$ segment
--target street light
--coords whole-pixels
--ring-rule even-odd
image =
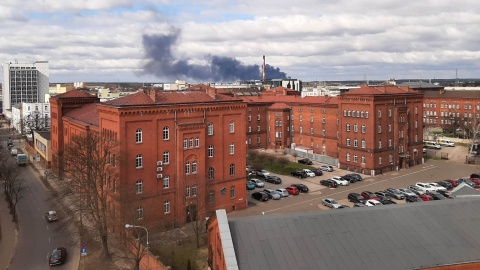
[[[148,232],[147,228],[142,226],[133,225],[129,224],[125,224],[125,228],[128,229],[137,228],[141,228],[145,230],[146,232],[146,242],[147,258],[147,270],[149,270],[149,256],[148,251],[149,247]]]

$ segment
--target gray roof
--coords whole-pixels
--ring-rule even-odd
[[[425,91],[424,94],[424,98],[480,98],[480,91],[462,90],[440,90],[438,91]]]
[[[454,188],[451,192],[451,194],[457,197],[476,196],[480,196],[480,191],[475,189],[471,187],[465,183],[461,183],[461,184]]]
[[[461,198],[431,202],[379,206],[304,213],[259,216],[230,219],[229,224],[239,268],[243,270],[258,269],[320,269],[324,270],[365,269],[417,269],[469,262],[480,261],[480,227],[477,223],[480,219],[480,198]]]
[[[408,82],[398,83],[397,86],[406,86],[413,89],[420,89],[424,88],[431,89],[442,89],[445,87],[438,85],[434,84],[425,82],[418,81],[416,82]]]

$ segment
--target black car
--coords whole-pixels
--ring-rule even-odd
[[[252,194],[252,198],[253,198],[260,201],[268,201],[269,199],[269,195],[264,192],[256,192]]]
[[[363,204],[365,200],[365,198],[361,195],[357,193],[351,193],[349,194],[348,194],[347,198],[349,202],[357,203],[361,203]]]
[[[443,190],[438,190],[436,191],[445,197],[450,199],[453,198],[453,197],[450,192]]]
[[[335,181],[331,180],[320,180],[320,184],[331,188],[336,188],[338,185]]]
[[[297,188],[301,193],[306,193],[310,190],[309,189],[306,185],[302,184],[293,184],[290,186],[293,186]]]
[[[416,196],[406,196],[405,199],[407,203],[420,202],[425,202],[422,199]]]
[[[342,178],[350,182],[350,183],[354,183],[357,182],[357,179],[351,175],[349,174],[342,176]]]
[[[281,178],[277,176],[276,176],[268,175],[270,176],[265,176],[265,181],[270,183],[277,184],[281,184],[282,182]]]
[[[322,170],[318,169],[312,169],[311,171],[315,173],[315,176],[322,176],[323,174]]]
[[[401,200],[405,199],[405,195],[401,193],[398,189],[391,188],[387,188],[385,191],[386,194],[392,198],[399,200]]]
[[[395,204],[397,204],[397,203],[389,199],[383,199],[379,201],[384,205]]]
[[[362,203],[354,203],[353,207],[366,207],[366,205]]]
[[[430,191],[426,193],[433,198],[435,200],[443,200],[448,198],[436,191]]]
[[[59,265],[65,263],[67,255],[67,251],[65,247],[59,247],[57,248],[51,252],[49,252],[49,264],[50,266]]]
[[[298,160],[298,163],[309,165],[312,165],[313,163],[310,159],[306,158],[305,158]]]
[[[442,186],[446,188],[448,190],[453,189],[453,185],[449,182],[445,180],[440,180],[442,181],[438,181],[437,183]]]
[[[389,196],[390,195],[384,192],[375,192],[376,195],[382,200],[390,200],[391,197]]]
[[[362,181],[363,179],[361,175],[357,173],[353,173],[349,175],[351,175],[351,176],[357,179],[357,181]]]
[[[337,208],[335,209],[351,208],[349,206],[345,205],[341,205]]]
[[[298,170],[291,172],[291,174],[292,176],[301,178],[305,178],[307,177],[305,173],[306,172],[304,172],[300,170]]]

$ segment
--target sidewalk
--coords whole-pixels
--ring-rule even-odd
[[[14,222],[12,222],[12,217],[9,212],[7,204],[3,197],[0,200],[0,228],[1,232],[0,247],[0,269],[9,269],[10,263],[13,257],[17,241],[17,233],[16,226]]]

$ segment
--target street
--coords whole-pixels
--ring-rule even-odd
[[[79,248],[79,244],[74,242],[75,237],[71,232],[75,231],[69,223],[69,218],[63,214],[60,208],[40,179],[38,174],[30,164],[24,167],[18,167],[21,171],[21,175],[25,180],[26,191],[24,189],[23,198],[17,203],[17,210],[19,222],[18,227],[18,238],[13,260],[11,262],[9,269],[50,269],[47,256],[49,252],[58,247],[63,246],[67,248],[68,254],[67,260],[65,264],[56,268],[59,269],[78,269]],[[59,214],[59,221],[48,223],[43,215],[49,210],[56,210]],[[3,145],[8,137],[5,129],[0,129],[2,143]],[[22,141],[14,141],[15,147],[19,147],[23,146]]]

